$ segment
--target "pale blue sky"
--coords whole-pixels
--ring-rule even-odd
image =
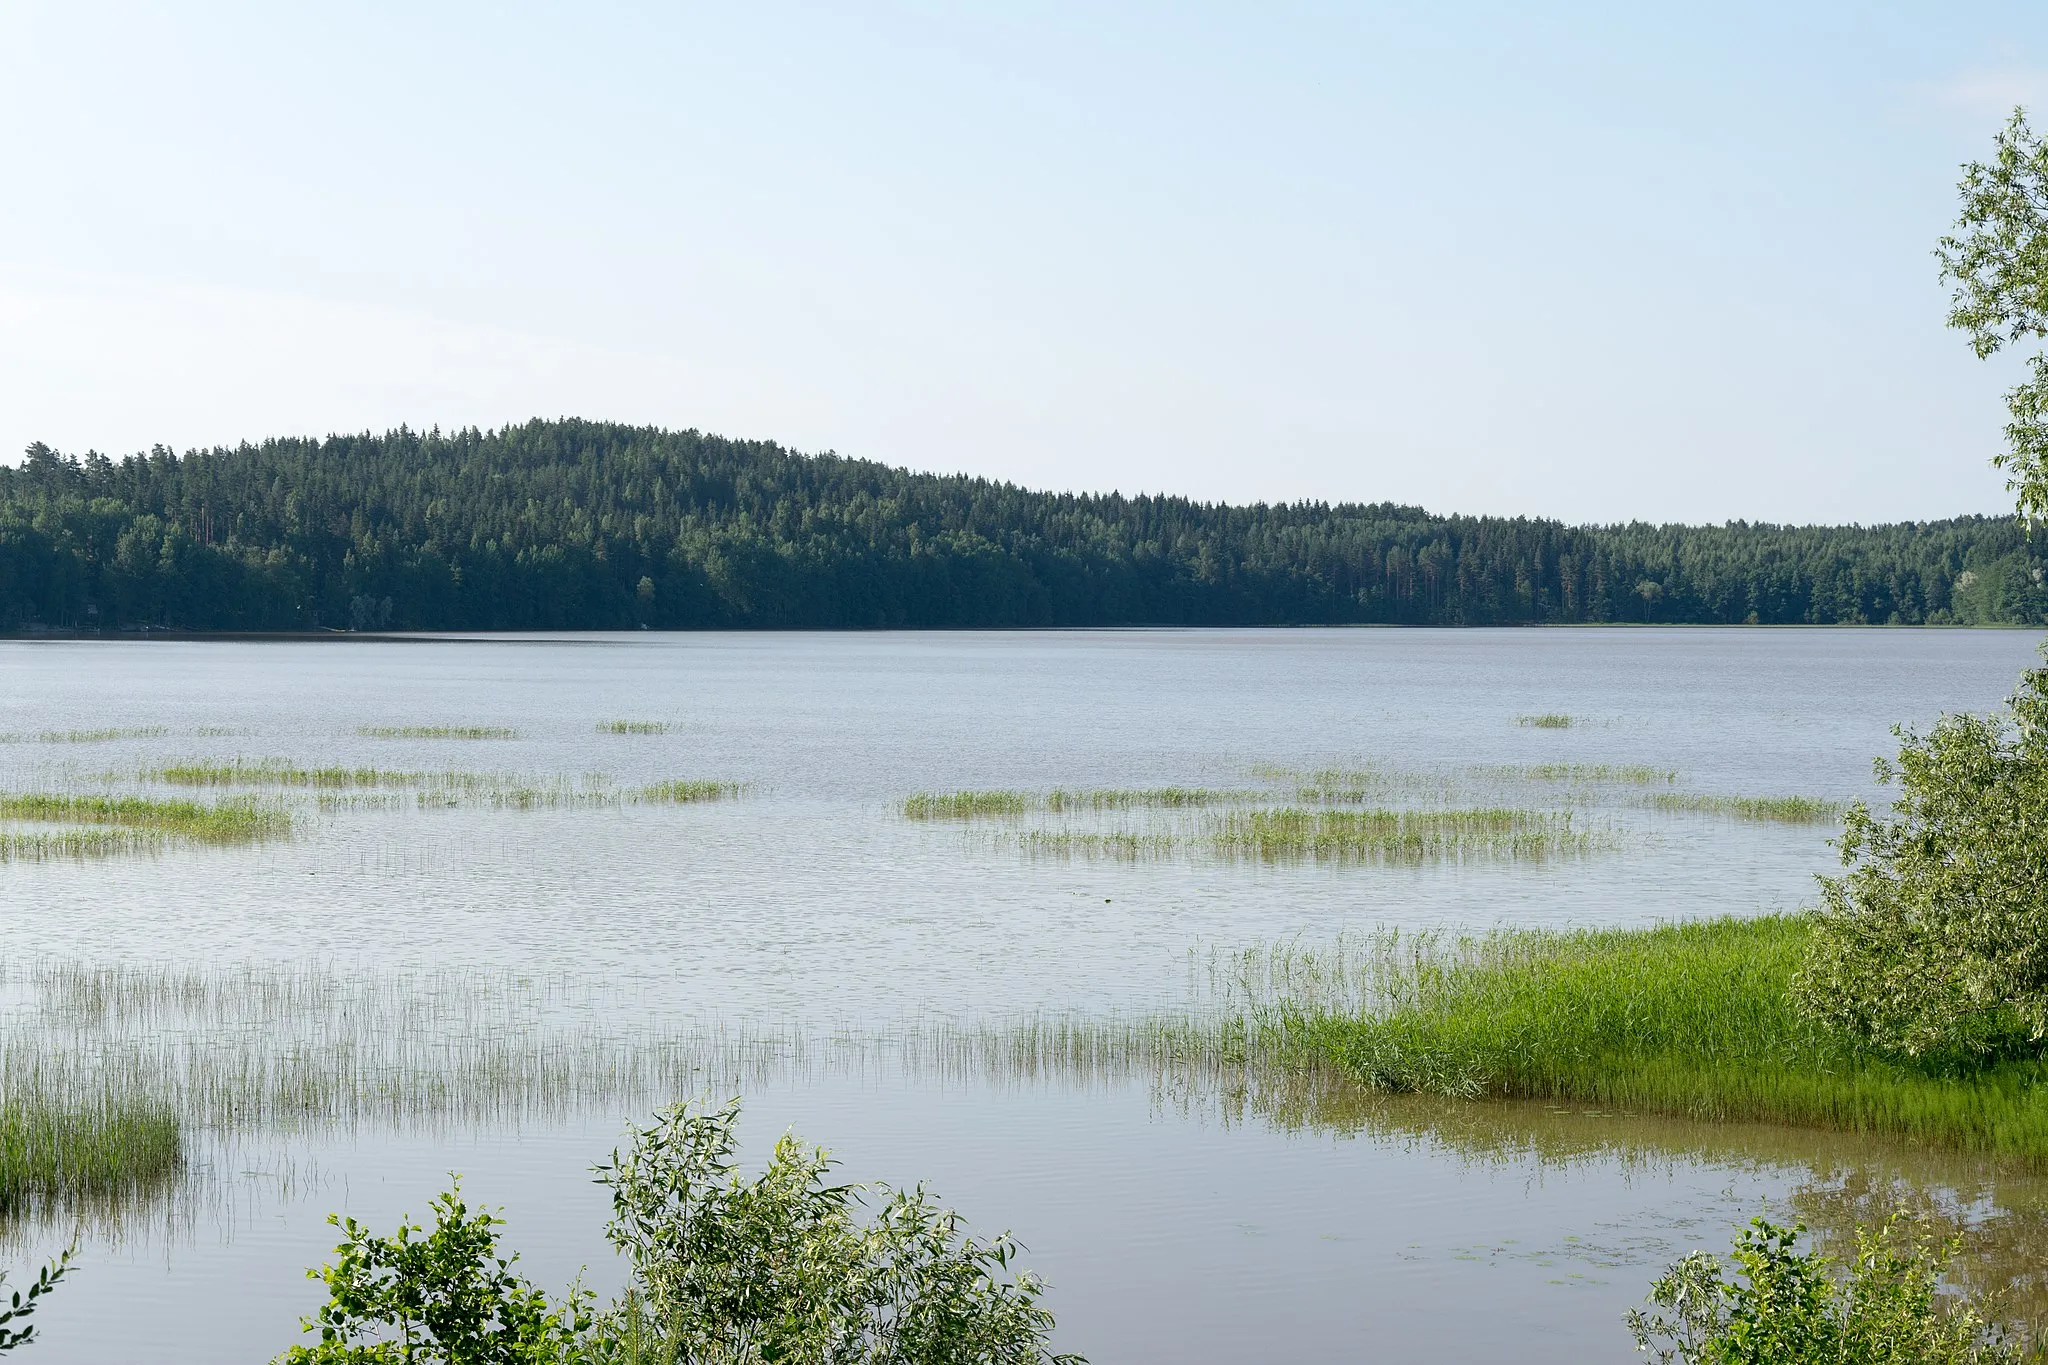
[[[1983,153],[2012,103],[2048,103],[2048,6],[2029,4],[1078,5],[118,4],[0,0],[0,450],[35,440],[114,452],[397,425],[488,425],[559,413],[682,426],[1058,488],[1176,491],[1213,499],[1405,500],[1438,510],[1617,519],[1864,521],[2004,509],[1993,453],[2011,369],[1977,363],[1950,332],[1930,248],[1953,214],[1958,162]]]

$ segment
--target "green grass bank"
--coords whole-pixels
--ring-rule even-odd
[[[1544,1099],[1713,1120],[1768,1122],[1897,1137],[1929,1145],[1990,1153],[2048,1167],[2048,1059],[2023,1055],[1969,1068],[1941,1059],[1904,1062],[1820,1031],[1794,1012],[1787,990],[1805,954],[1811,923],[1801,915],[1709,921],[1636,930],[1506,931],[1452,945],[1426,938],[1401,942],[1378,956],[1371,985],[1372,1007],[1355,1014],[1276,1008],[1274,1020],[1297,1046],[1377,1088],[1457,1096]]]

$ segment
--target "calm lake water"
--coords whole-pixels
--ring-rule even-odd
[[[340,1209],[387,1229],[462,1171],[472,1199],[507,1209],[507,1239],[541,1283],[617,1284],[601,1235],[606,1195],[587,1175],[631,1117],[684,1094],[744,1090],[752,1151],[789,1126],[843,1158],[850,1179],[927,1180],[981,1232],[1013,1228],[1052,1284],[1061,1347],[1104,1361],[1635,1359],[1620,1320],[1664,1264],[1767,1209],[1836,1227],[1883,1192],[1923,1197],[1984,1229],[1981,1266],[2020,1265],[2048,1236],[2037,1182],[1969,1163],[1840,1139],[1508,1106],[1252,1093],[1133,1066],[1015,1068],[942,1042],[1035,1020],[1118,1020],[1189,1007],[1211,963],[1262,944],[1324,945],[1376,927],[1619,924],[1797,907],[1833,861],[1827,825],[1771,825],[1681,807],[1712,796],[1871,796],[1871,758],[1896,748],[1890,727],[1998,705],[2040,642],[2019,631],[1529,630],[613,636],[264,642],[53,642],[0,645],[0,790],[174,794],[155,773],[189,763],[368,768],[425,776],[363,790],[251,787],[294,815],[285,842],[0,866],[0,1027],[30,1028],[52,975],[87,966],[124,981],[212,982],[228,1003],[194,1014],[143,1004],[78,1028],[96,1046],[242,1054],[405,1039],[407,1073],[478,1066],[481,1049],[519,1045],[536,1073],[554,1046],[572,1073],[666,1038],[668,1070],[592,1085],[457,1082],[453,1098],[233,1125],[194,1115],[186,1180],[137,1207],[88,1220],[81,1269],[44,1310],[38,1361],[265,1361],[293,1342]],[[1382,805],[1529,808],[1567,814],[1588,847],[1548,859],[1468,857],[1404,864],[1231,859],[1202,843],[1207,811],[1138,808],[965,823],[906,820],[907,795],[968,789],[1200,788],[1276,805],[1331,769]],[[678,779],[742,783],[736,799],[671,806],[630,799],[642,786]],[[70,1235],[63,1216],[5,1230],[0,1263],[18,1268]],[[499,727],[508,739],[378,737],[399,727]],[[1142,857],[1034,836],[1149,837]]]

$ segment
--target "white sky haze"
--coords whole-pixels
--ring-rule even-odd
[[[116,453],[394,426],[491,425],[562,414],[700,429],[1045,488],[1177,492],[1214,500],[1402,500],[1436,510],[1619,520],[1873,521],[2007,510],[1994,453],[2013,368],[1977,362],[1949,331],[1932,246],[1955,213],[1954,181],[2016,102],[2048,101],[2048,6],[2025,4],[1116,5],[142,4],[0,0],[0,452],[33,442]]]

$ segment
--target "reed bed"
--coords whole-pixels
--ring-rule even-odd
[[[161,1105],[101,1095],[76,1108],[54,1108],[35,1103],[16,1103],[0,1095],[0,1220],[42,1207],[88,1205],[121,1200],[167,1184],[183,1171],[181,1129],[176,1117]]]
[[[53,823],[109,826],[121,829],[154,831],[188,841],[212,844],[233,844],[285,837],[291,832],[291,814],[279,807],[261,804],[250,798],[213,803],[108,795],[95,796],[29,793],[0,795],[0,819]]]
[[[163,847],[165,837],[160,831],[144,829],[85,828],[52,831],[0,829],[0,863],[36,863],[58,861],[80,861],[157,852]]]
[[[1208,833],[1209,846],[1220,854],[1266,861],[1299,860],[1412,863],[1479,858],[1535,859],[1591,851],[1603,842],[1595,833],[1574,827],[1571,814],[1499,808],[1436,810],[1369,809],[1359,810],[1284,807],[1222,813]]]
[[[963,791],[942,793],[918,793],[906,798],[900,807],[905,819],[924,821],[955,821],[994,818],[1010,818],[1022,816],[1034,807],[1033,799],[1024,792],[1011,790]]]
[[[714,780],[685,780],[677,779],[642,787],[637,794],[640,801],[657,804],[686,804],[730,799],[742,793],[742,783]]]
[[[1517,716],[1515,724],[1527,728],[1554,729],[1563,729],[1570,728],[1579,722],[1573,716],[1563,713],[1549,712]]]
[[[2005,1156],[2048,1168],[2048,1060],[2024,1057],[1974,1069],[1886,1058],[1814,1029],[1793,1011],[1787,992],[1811,933],[1804,916],[1665,925],[1645,930],[1503,931],[1479,939],[1389,938],[1335,972],[1320,967],[1306,975],[1332,983],[1335,1004],[1273,992],[1250,1015],[1283,1023],[1287,1042],[1377,1088],[1457,1097],[1561,1100],[1700,1119],[1778,1123],[1880,1135]]]
[[[1017,845],[1026,855],[1061,858],[1102,858],[1134,862],[1171,856],[1183,846],[1183,840],[1175,834],[1162,832],[1033,830],[1017,835]]]
[[[124,740],[162,737],[170,732],[166,728],[158,726],[64,730],[45,730],[33,734],[19,733],[0,733],[0,743],[88,744]]]
[[[1792,824],[1837,824],[1847,812],[1847,803],[1830,799],[1799,796],[1777,796],[1755,797],[1672,793],[1652,797],[1653,806],[1664,811],[1720,814],[1757,822]]]
[[[618,736],[657,735],[668,734],[679,728],[665,721],[607,720],[596,723],[596,733]]]
[[[1256,792],[1168,786],[1156,788],[1053,790],[1042,799],[1041,808],[1055,813],[1139,809],[1191,809],[1240,801],[1257,797]]]
[[[1650,786],[1675,784],[1678,778],[1677,771],[1649,765],[1625,765],[1552,763],[1525,765],[1480,765],[1469,770],[1474,776],[1501,781],[1580,785]]]
[[[462,726],[386,725],[365,725],[358,727],[357,734],[363,737],[381,739],[482,740],[508,740],[518,738],[520,733],[516,728],[500,726],[466,725]]]
[[[194,761],[169,765],[144,772],[143,780],[188,787],[292,787],[322,789],[378,788],[412,788],[439,781],[455,784],[471,780],[486,781],[485,775],[384,770],[371,767],[301,767],[284,760],[261,760],[253,762],[238,759],[228,762]]]

